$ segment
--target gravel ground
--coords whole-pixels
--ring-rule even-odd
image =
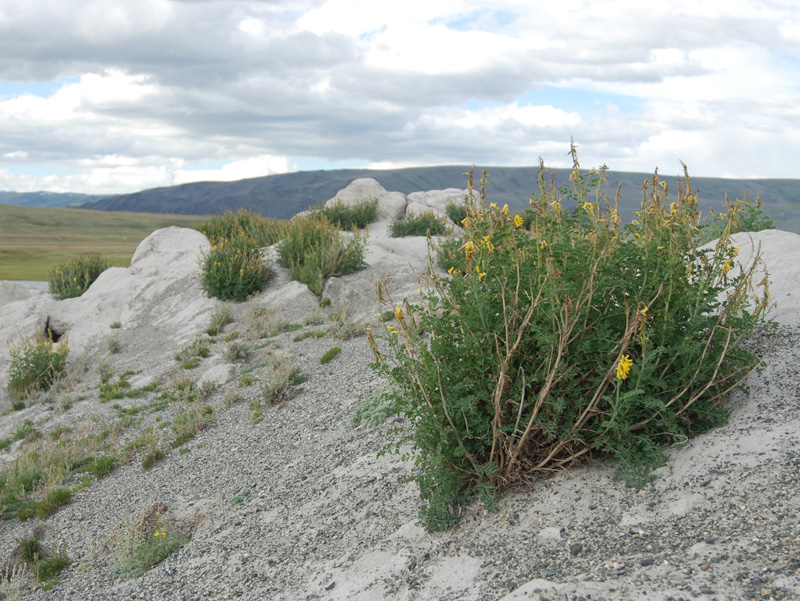
[[[597,460],[500,498],[497,512],[487,513],[479,503],[465,508],[459,525],[446,533],[426,534],[417,521],[418,489],[406,480],[415,468],[395,455],[376,456],[402,418],[396,417],[377,427],[349,428],[354,405],[382,384],[368,365],[372,358],[364,336],[341,342],[327,337],[293,342],[296,331],[273,337],[234,370],[266,379],[266,368],[256,366],[279,353],[294,358],[306,378],[298,395],[277,406],[263,406],[263,420],[253,424],[250,404],[261,396],[259,383],[242,388],[235,377],[205,400],[214,407],[214,420],[201,434],[145,471],[133,460],[74,495],[73,500],[44,522],[4,521],[0,557],[8,557],[15,542],[43,524],[45,545],[63,543],[72,562],[51,590],[25,589],[23,599],[92,601],[124,599],[181,600],[429,599],[450,600],[544,599],[575,600],[669,599],[680,600],[800,599],[800,396],[797,385],[800,362],[800,327],[784,327],[765,336],[774,347],[766,368],[750,380],[751,396],[733,393],[728,400],[730,424],[668,450],[670,460],[652,484],[636,491],[613,480],[614,469]],[[44,434],[60,423],[97,429],[114,417],[108,403],[98,403],[96,365],[102,359],[111,362],[115,373],[134,368],[131,382],[166,381],[175,368],[170,343],[145,328],[120,332],[122,351],[116,356],[103,351],[89,357],[71,395],[77,400],[64,412],[54,403],[26,409]],[[163,507],[168,528],[185,532],[190,541],[142,577],[125,580],[115,578],[111,540],[119,523],[155,504]],[[222,365],[220,342],[197,371]],[[343,352],[323,366],[318,358],[335,343]],[[163,414],[147,414],[140,428],[155,424]],[[242,304],[230,329],[238,327],[247,308]],[[229,407],[224,398],[234,390],[241,397]]]

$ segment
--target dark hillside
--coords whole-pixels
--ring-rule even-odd
[[[109,197],[86,205],[85,208],[113,211],[130,211],[155,213],[212,214],[242,208],[273,218],[288,218],[332,197],[356,178],[374,177],[385,189],[405,193],[454,187],[465,188],[467,165],[382,170],[357,169],[296,172],[230,182],[201,182],[141,191],[136,193]],[[742,198],[746,190],[752,198],[759,194],[767,212],[781,229],[800,232],[800,180],[751,180],[696,177],[692,180],[694,188],[700,192],[701,205],[707,210],[720,208],[726,194],[732,198]],[[513,210],[524,209],[531,194],[537,187],[538,168],[534,167],[485,167],[489,174],[488,192],[491,200],[499,204],[508,203]],[[640,205],[642,184],[649,174],[609,172],[606,193],[611,198],[621,184],[622,198],[621,210],[625,218],[630,218]],[[569,169],[555,169],[557,186],[568,184]],[[673,192],[677,192],[675,175],[664,175]],[[476,167],[477,175],[484,168]]]

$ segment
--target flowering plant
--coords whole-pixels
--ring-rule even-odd
[[[370,332],[377,368],[397,383],[401,407],[410,424],[398,444],[412,442],[422,501],[421,517],[430,529],[444,528],[455,518],[458,504],[478,494],[490,505],[497,490],[564,468],[598,450],[618,460],[621,474],[632,484],[646,481],[651,470],[665,461],[660,447],[725,422],[721,400],[730,389],[739,386],[759,361],[740,345],[762,321],[770,299],[766,280],[756,284],[752,279],[758,257],[737,271],[728,269],[737,258],[728,227],[711,251],[698,250],[700,211],[687,173],[679,184],[677,200],[670,202],[668,184],[656,174],[644,183],[642,204],[635,221],[622,227],[617,197],[609,201],[603,193],[604,169],[582,172],[573,146],[574,164],[570,187],[557,190],[540,165],[539,193],[531,199],[525,222],[486,200],[484,177],[478,194],[470,172],[463,238],[447,277],[429,266],[420,304],[394,301],[384,286],[378,287],[380,301],[395,310],[395,321],[381,346]]]

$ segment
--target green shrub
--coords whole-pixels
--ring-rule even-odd
[[[242,237],[249,238],[257,248],[267,247],[274,244],[283,236],[283,232],[286,226],[286,222],[255,215],[244,209],[240,209],[236,214],[229,210],[223,214],[213,217],[199,226],[198,230],[204,234],[213,245],[223,241]]]
[[[8,388],[10,395],[13,399],[19,399],[27,396],[35,390],[47,391],[64,371],[69,350],[66,338],[62,338],[57,345],[39,338],[22,337],[15,345],[11,345],[9,349],[11,362],[9,371]]]
[[[77,297],[81,296],[98,277],[104,271],[109,267],[108,261],[97,254],[88,254],[70,260],[55,267],[48,276],[49,292],[58,300]]]
[[[385,386],[370,393],[361,401],[357,404],[351,419],[351,428],[355,428],[363,423],[367,427],[374,427],[383,423],[390,417],[397,414],[398,410],[398,393],[397,389],[389,386]]]
[[[207,253],[202,256],[200,276],[203,290],[211,297],[242,302],[251,296],[260,292],[268,281],[270,269],[269,262],[262,257],[259,244],[245,234],[240,234],[230,239],[220,239],[215,242]]]
[[[233,314],[229,304],[224,304],[213,312],[210,320],[209,327],[204,331],[210,336],[215,336],[222,332],[222,331],[225,326],[233,321]]]
[[[446,223],[431,212],[427,212],[419,215],[406,216],[404,220],[396,220],[391,223],[390,228],[390,233],[391,237],[416,236],[437,235],[447,234],[448,230]]]
[[[711,251],[698,250],[700,212],[687,174],[676,201],[671,202],[657,174],[644,183],[642,205],[635,222],[622,229],[616,203],[607,202],[602,193],[603,172],[580,173],[576,157],[570,188],[559,193],[544,185],[531,202],[535,218],[529,231],[521,228],[523,219],[473,196],[465,229],[465,269],[454,277],[441,278],[429,267],[422,303],[394,303],[384,287],[379,287],[380,302],[395,309],[395,322],[386,326],[387,351],[379,350],[373,333],[369,333],[378,368],[401,390],[400,408],[410,421],[402,441],[414,444],[422,504],[421,518],[429,529],[445,528],[454,518],[451,506],[479,494],[490,507],[496,490],[561,469],[597,450],[619,460],[619,474],[635,485],[647,480],[652,469],[665,461],[661,446],[725,423],[722,396],[741,383],[758,363],[752,354],[739,345],[761,324],[769,300],[765,284],[752,282],[755,264],[746,265],[739,276],[731,268],[739,250],[724,236]]]
[[[320,360],[320,364],[324,364],[330,361],[337,355],[341,352],[341,348],[338,346],[336,346],[331,348],[323,354]]]
[[[291,277],[305,285],[320,298],[325,284],[330,277],[354,272],[366,268],[363,257],[366,237],[355,232],[348,236],[343,234],[324,217],[312,215],[292,220],[287,227],[286,236],[277,244],[278,264],[289,268]]]
[[[366,228],[369,223],[377,218],[377,200],[365,201],[352,205],[345,205],[339,200],[331,206],[324,206],[313,211],[315,215],[323,217],[331,223],[341,230],[350,231],[354,228],[362,229]]]
[[[467,208],[465,204],[461,203],[447,203],[445,210],[446,213],[453,223],[462,227],[464,219],[467,217]]]
[[[775,228],[772,218],[763,213],[762,206],[760,199],[756,199],[755,203],[749,201],[745,194],[745,199],[732,201],[726,196],[726,210],[722,213],[712,214],[711,222],[703,229],[700,239],[701,243],[707,243],[725,235],[729,235],[738,232],[755,232]]]

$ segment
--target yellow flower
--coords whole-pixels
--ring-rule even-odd
[[[547,242],[548,241],[542,240],[540,246],[541,249],[543,249],[549,246]]]
[[[647,316],[648,308],[646,307],[645,307],[639,311],[639,312],[641,316],[646,318]]]
[[[402,320],[403,316],[404,316],[403,311],[400,305],[399,305],[395,307],[394,311],[395,315],[398,320]]]
[[[739,251],[739,247],[735,246],[732,246],[731,249],[732,253],[732,257],[734,257],[738,256]]]
[[[594,204],[590,202],[585,202],[583,206],[584,209],[588,215],[593,216],[594,214]]]
[[[486,273],[480,271],[479,267],[476,267],[476,273],[477,271],[479,281],[483,281],[482,280],[486,275]]]
[[[504,216],[508,214],[509,209],[507,204],[504,204],[503,208],[501,210],[501,215],[505,215]]]
[[[627,379],[629,373],[633,362],[628,355],[623,355],[620,360],[617,367],[616,372],[616,378],[619,380],[623,380]]]
[[[495,203],[494,202],[490,203],[490,208],[495,209],[499,208],[497,207],[499,206]]]
[[[519,228],[523,225],[524,221],[522,217],[521,216],[517,214],[514,218],[514,222],[516,227]]]
[[[724,274],[727,274],[732,268],[733,267],[731,258],[729,259],[724,262],[722,269]]]
[[[476,251],[473,241],[467,241],[459,250],[463,249],[465,252],[467,260],[470,260]]]
[[[449,274],[452,275],[453,275],[454,271],[455,271],[455,267],[451,267],[448,271]]]
[[[464,227],[467,228],[469,227],[470,223],[469,217],[465,217],[461,222]]]

